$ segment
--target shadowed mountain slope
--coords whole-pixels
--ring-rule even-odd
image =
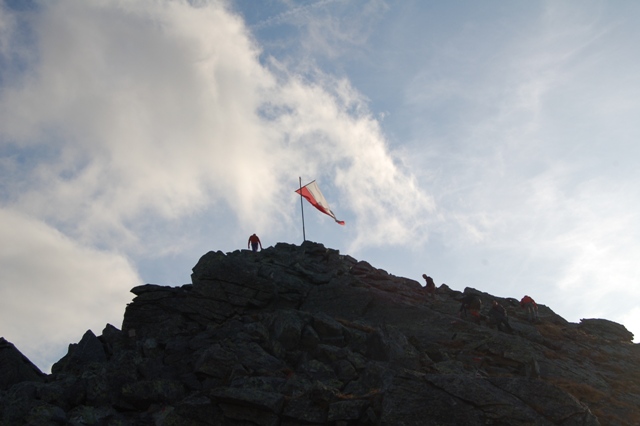
[[[4,425],[337,425],[640,425],[640,350],[624,326],[602,319],[586,319],[577,324],[567,322],[546,306],[539,305],[540,323],[530,324],[516,299],[498,298],[467,287],[462,293],[444,286],[438,287],[435,301],[429,300],[419,282],[396,276],[316,243],[306,242],[299,246],[281,243],[257,253],[242,250],[231,253],[209,252],[193,267],[192,284],[171,287],[149,284],[131,289],[136,296],[127,307],[121,329],[108,324],[99,337],[89,330],[53,367],[50,375],[43,374],[8,342],[0,341],[0,423]],[[486,324],[458,318],[459,301],[465,294],[477,294],[486,310],[495,299],[507,309],[514,332],[505,333]]]

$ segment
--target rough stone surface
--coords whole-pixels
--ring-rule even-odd
[[[584,319],[577,325],[566,321],[546,306],[539,306],[540,323],[530,324],[515,298],[498,298],[475,289],[456,291],[444,285],[437,289],[436,301],[428,300],[418,281],[393,275],[319,244],[306,242],[299,246],[281,243],[256,254],[245,250],[230,253],[208,252],[193,267],[192,283],[177,287],[146,284],[130,290],[137,296],[126,308],[121,330],[108,323],[99,337],[89,330],[52,369],[51,375],[43,374],[9,342],[0,338],[0,425],[254,425],[277,426],[326,424],[338,426],[357,425],[640,425],[640,349],[624,326],[602,319]],[[458,319],[459,298],[468,293],[478,295],[486,309],[495,298],[507,309],[514,332],[507,334],[481,323]]]

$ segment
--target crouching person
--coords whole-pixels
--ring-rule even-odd
[[[495,300],[493,300],[491,309],[490,309],[488,314],[489,320],[489,325],[496,325],[498,330],[503,331],[503,327],[507,332],[513,332],[513,329],[509,323],[507,313],[504,307]]]
[[[462,319],[466,319],[468,318],[477,323],[480,323],[482,316],[481,318],[480,312],[482,307],[482,303],[481,299],[477,296],[473,295],[467,295],[462,299],[460,301],[461,303],[459,311],[459,317]]]

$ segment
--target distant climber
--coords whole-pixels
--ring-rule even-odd
[[[261,242],[258,236],[254,233],[249,237],[248,242],[248,249],[250,245],[253,252],[257,252],[258,248],[258,245],[262,251],[262,247]]]
[[[489,325],[496,325],[498,330],[502,331],[502,327],[504,326],[508,332],[513,332],[513,329],[509,323],[507,313],[504,307],[495,300],[493,300],[491,309],[489,311]]]
[[[426,290],[427,298],[431,298],[433,300],[437,299],[436,298],[435,294],[436,290],[436,286],[434,281],[432,277],[425,275],[427,274],[422,274],[422,276],[425,280],[426,281],[426,285],[425,290]]]
[[[539,321],[538,308],[537,304],[534,299],[527,295],[525,295],[520,302],[520,306],[527,311],[527,317],[530,322],[535,322]]]
[[[475,295],[470,294],[463,297],[460,301],[461,303],[459,311],[459,318],[466,319],[468,314],[470,314],[475,322],[480,322],[481,318],[480,311],[482,307],[482,302],[480,298]]]

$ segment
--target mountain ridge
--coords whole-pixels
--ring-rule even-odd
[[[499,298],[469,287],[460,292],[443,285],[437,289],[435,302],[427,299],[425,289],[415,280],[399,277],[317,243],[307,241],[300,245],[281,243],[257,253],[244,250],[228,253],[209,251],[193,267],[192,283],[176,287],[147,284],[131,289],[136,296],[126,308],[121,329],[108,324],[98,337],[90,330],[44,375],[8,341],[0,340],[0,418],[2,424],[141,425],[297,425],[301,424],[360,425],[640,425],[640,349],[624,326],[604,319],[584,319],[578,324],[568,322],[544,305],[539,305],[540,323],[530,324],[515,298]],[[514,333],[505,333],[487,325],[457,317],[461,296],[471,294],[481,299],[486,309],[494,299],[506,307]]]

